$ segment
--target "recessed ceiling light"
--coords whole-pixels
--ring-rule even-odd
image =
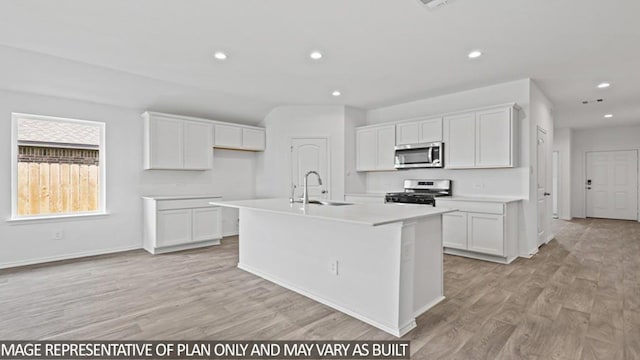
[[[481,55],[482,57],[482,52],[479,50],[473,50],[475,51],[471,51],[468,55],[468,58],[472,59],[479,58]]]
[[[608,114],[604,115],[604,118],[612,118],[613,116],[613,114]]]
[[[227,55],[226,53],[219,51],[214,53],[214,57],[218,60],[226,60],[228,56]]]
[[[597,87],[601,89],[610,87],[611,85],[611,84],[607,82],[603,82],[597,85]]]
[[[319,51],[314,51],[310,53],[310,58],[314,60],[320,60],[323,56],[323,54]]]
[[[332,92],[332,96],[337,97],[341,96],[341,92],[339,90],[335,90]]]

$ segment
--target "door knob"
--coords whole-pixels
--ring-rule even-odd
[[[587,187],[588,190],[591,190],[591,187]]]
[[[322,190],[321,193],[323,194],[325,194],[329,191],[325,190]]]

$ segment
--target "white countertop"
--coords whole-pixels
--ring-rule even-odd
[[[210,202],[211,205],[236,208],[257,210],[290,215],[353,223],[371,226],[376,226],[446,213],[456,211],[456,209],[426,206],[396,206],[381,204],[356,204],[340,206],[309,204],[304,207],[301,203],[290,204],[287,198],[278,198],[276,199],[262,199],[231,201],[220,201]]]
[[[157,200],[172,200],[189,199],[193,199],[216,198],[222,198],[222,196],[218,195],[206,194],[204,195],[160,195],[154,196],[156,195],[151,195],[143,196],[142,198]]]
[[[451,196],[449,197],[445,197],[437,198],[436,201],[443,201],[447,200],[454,201],[482,202],[506,203],[521,201],[523,200],[523,198],[513,197],[494,197],[472,196]]]

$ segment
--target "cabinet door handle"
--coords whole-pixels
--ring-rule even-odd
[[[547,192],[546,193],[545,191],[544,196],[550,196],[551,194]]]

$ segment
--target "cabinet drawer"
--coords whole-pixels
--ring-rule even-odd
[[[196,198],[192,199],[185,199],[163,200],[157,200],[157,210],[185,209],[197,208],[208,207],[212,207],[209,202],[222,200],[220,198]]]
[[[454,208],[464,212],[470,212],[483,213],[503,215],[505,205],[501,203],[482,202],[462,201],[445,200],[437,199],[436,202],[437,206],[442,207]]]

